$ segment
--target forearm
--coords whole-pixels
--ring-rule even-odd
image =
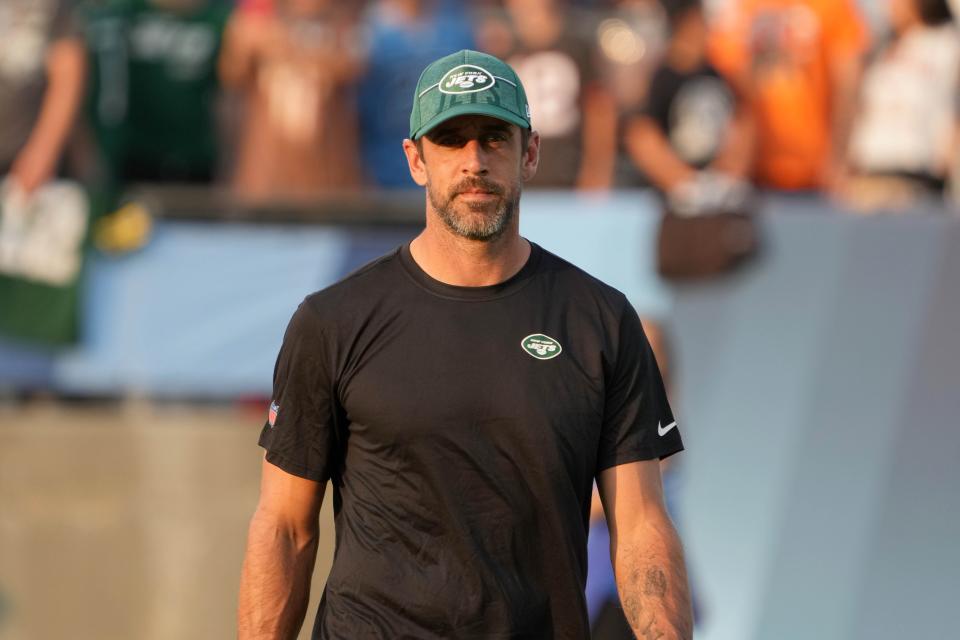
[[[263,46],[262,41],[266,39],[270,26],[265,19],[249,17],[238,13],[230,18],[225,31],[222,48],[218,60],[218,73],[221,84],[228,89],[241,90],[249,87],[254,81],[259,48]]]
[[[692,614],[687,577],[682,549],[678,535],[665,515],[663,521],[656,524],[645,525],[643,529],[630,535],[629,539],[611,540],[616,580],[624,612],[631,627],[639,640],[690,640],[692,636]]]
[[[583,189],[607,189],[612,185],[617,149],[617,108],[613,98],[605,89],[593,87],[588,90],[585,98],[584,119],[581,134],[583,152],[576,187]]]
[[[721,151],[709,167],[714,170],[737,178],[748,179],[752,171],[755,143],[755,130],[752,118],[745,108],[741,108],[736,115],[727,133]]]
[[[693,179],[698,172],[677,156],[663,132],[649,118],[643,117],[633,122],[629,127],[627,134],[627,148],[634,162],[646,176],[652,185],[666,193],[678,186]]]
[[[831,143],[824,170],[824,183],[833,182],[835,171],[846,169],[849,140],[856,112],[858,89],[862,72],[862,65],[858,55],[849,54],[834,60],[832,72],[832,87],[831,122],[832,126]]]
[[[67,40],[54,44],[48,56],[47,68],[49,81],[37,119],[26,146],[33,148],[41,148],[50,156],[55,158],[59,156],[71,131],[82,100],[86,74],[85,54],[82,44],[76,40]]]
[[[239,640],[283,640],[296,638],[302,624],[308,603],[311,579],[317,551],[318,533],[316,527],[304,532],[284,526],[265,512],[258,510],[251,522],[240,587],[238,618]]]

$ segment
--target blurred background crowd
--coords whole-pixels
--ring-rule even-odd
[[[653,186],[681,209],[738,195],[744,187],[824,194],[856,210],[897,209],[923,198],[945,198],[958,179],[958,96],[960,92],[960,41],[947,0],[780,0],[378,0],[347,2],[310,0],[2,0],[0,14],[0,175],[7,175],[6,199],[27,194],[54,177],[73,177],[92,191],[95,213],[113,211],[124,188],[133,183],[218,185],[247,202],[305,200],[337,191],[412,188],[399,145],[407,131],[412,88],[425,63],[455,49],[478,48],[512,63],[527,86],[535,126],[544,138],[541,167],[530,187],[590,190]]]

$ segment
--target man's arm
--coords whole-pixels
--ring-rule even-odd
[[[621,602],[628,622],[639,640],[690,640],[692,636],[692,613],[686,572],[681,544],[664,505],[658,460],[646,460],[612,467],[601,472],[598,484],[610,532],[611,553]]]
[[[734,86],[736,101],[734,114],[725,134],[724,140],[716,157],[710,164],[711,169],[735,178],[747,180],[751,178],[756,150],[756,125],[754,115],[747,94],[747,88]]]
[[[37,120],[26,144],[13,162],[11,173],[22,190],[27,194],[31,193],[53,176],[81,105],[86,78],[86,61],[84,45],[78,38],[64,38],[53,43],[46,55],[46,70],[48,82]]]
[[[614,98],[606,88],[598,85],[586,87],[584,98],[583,123],[581,135],[582,155],[575,187],[584,190],[608,190],[612,184],[617,151],[617,108]]]
[[[696,170],[684,162],[675,152],[666,136],[653,119],[645,114],[631,119],[627,127],[626,136],[626,147],[633,161],[644,173],[653,185],[666,193],[680,185],[693,179],[696,175]]]
[[[326,485],[295,476],[264,460],[259,503],[250,525],[240,585],[238,616],[238,639],[243,640],[284,640],[296,638],[302,624],[308,603],[311,578],[316,557],[318,538],[318,517]]]

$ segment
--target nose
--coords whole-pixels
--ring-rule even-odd
[[[478,139],[470,139],[461,148],[462,157],[461,166],[461,172],[465,174],[476,175],[486,175],[488,171],[486,151]]]

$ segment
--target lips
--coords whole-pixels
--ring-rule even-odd
[[[486,197],[501,196],[504,192],[497,185],[488,183],[484,181],[472,181],[458,185],[454,190],[454,197],[461,195],[471,197]]]

